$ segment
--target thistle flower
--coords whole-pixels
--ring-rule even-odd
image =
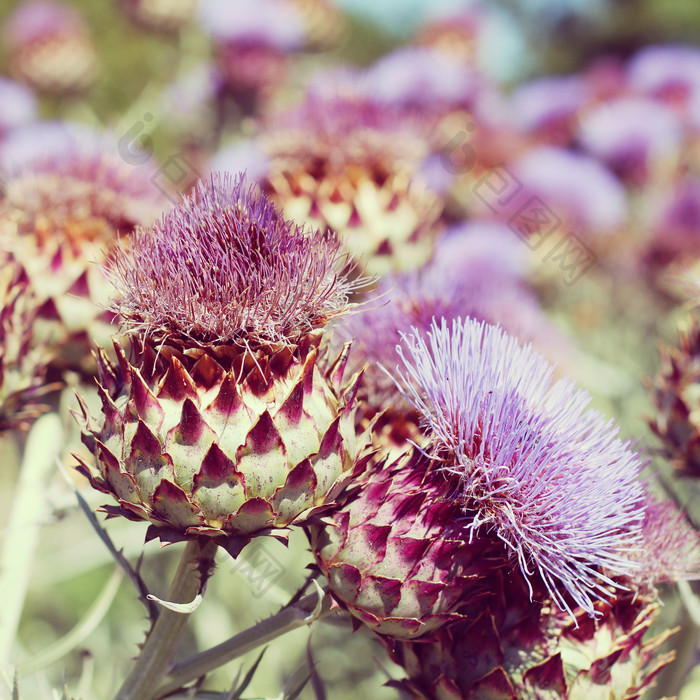
[[[619,179],[603,165],[590,156],[551,146],[541,146],[532,149],[512,164],[512,171],[524,187],[522,192],[503,209],[503,217],[508,218],[517,215],[517,211],[527,200],[529,196],[536,195],[571,228],[584,234],[599,233],[606,234],[624,225],[627,221],[628,207],[626,190]]]
[[[429,126],[427,139],[431,155],[426,165],[433,165],[433,171],[441,172],[443,184],[440,189],[436,189],[434,173],[428,182],[431,188],[441,194],[448,192],[453,185],[458,192],[469,174],[478,180],[484,172],[512,157],[514,148],[518,146],[515,134],[511,135],[504,101],[496,87],[473,65],[462,61],[456,56],[434,48],[410,47],[396,50],[382,57],[366,70],[362,86],[363,94],[382,108],[389,107],[405,115],[415,115]],[[463,187],[471,192],[472,187]]]
[[[647,633],[658,617],[659,604],[634,593],[621,594],[610,604],[596,602],[597,621],[577,607],[575,621],[554,606],[540,587],[535,586],[534,602],[523,579],[508,577],[503,570],[490,575],[491,600],[467,608],[464,619],[441,628],[428,643],[384,640],[393,660],[405,669],[408,678],[390,683],[415,700],[475,700],[498,697],[507,700],[550,697],[566,700],[581,700],[595,695],[610,700],[626,700],[640,697],[654,685],[657,675],[673,658],[673,653],[659,653],[659,649],[672,633],[665,631],[649,639]]]
[[[648,386],[656,413],[650,421],[650,428],[662,441],[666,457],[680,475],[696,478],[700,477],[700,423],[698,419],[698,387],[700,383],[700,324],[693,319],[681,330],[679,347],[666,347],[662,349],[659,370]]]
[[[425,449],[446,460],[444,468],[460,477],[464,501],[478,510],[471,527],[476,533],[479,527],[491,528],[513,554],[529,586],[533,575],[542,581],[557,606],[573,615],[572,602],[593,616],[596,612],[594,601],[610,599],[610,587],[622,587],[612,577],[630,576],[638,567],[629,554],[642,546],[645,493],[639,477],[642,466],[629,444],[620,440],[612,423],[586,407],[591,399],[568,380],[553,381],[553,369],[544,359],[494,327],[468,320],[432,324],[426,338],[417,334],[406,337],[399,352],[405,366],[399,373],[404,394],[424,416],[432,444]]]
[[[456,479],[444,473],[417,448],[388,465],[380,464],[356,486],[351,497],[332,517],[331,524],[313,524],[308,527],[312,551],[320,569],[328,579],[330,591],[337,603],[349,611],[356,626],[361,622],[387,639],[427,639],[439,628],[462,617],[456,610],[466,597],[475,604],[488,596],[488,573],[507,564],[497,538],[487,536],[472,537],[469,526],[474,517],[454,495],[458,487]]]
[[[682,143],[683,134],[680,120],[669,107],[652,99],[621,97],[598,106],[581,117],[579,127],[578,140],[587,151],[605,163],[624,180],[637,184],[644,184],[660,166],[677,161]]]
[[[474,221],[449,229],[439,240],[433,260],[419,271],[387,276],[379,282],[375,297],[365,302],[365,309],[347,317],[339,324],[338,336],[354,338],[354,349],[350,359],[351,368],[367,365],[359,395],[363,401],[357,415],[363,427],[374,421],[374,443],[389,449],[391,454],[407,447],[406,438],[420,440],[418,430],[422,415],[397,392],[395,384],[382,368],[394,368],[400,360],[396,350],[402,334],[410,332],[412,327],[426,333],[435,317],[449,321],[465,316],[503,326],[509,333],[546,351],[550,358],[561,358],[566,355],[567,343],[545,319],[536,299],[525,283],[528,262],[526,249],[507,227],[496,222]]]
[[[0,161],[9,172],[0,199],[0,227],[2,231],[2,248],[22,260],[39,305],[40,333],[61,353],[53,360],[56,368],[92,373],[87,361],[92,340],[107,342],[111,332],[104,306],[109,298],[108,284],[95,262],[105,261],[110,247],[120,235],[129,234],[137,224],[150,222],[166,203],[149,179],[150,171],[130,166],[109,149],[107,140],[94,132],[55,124],[39,124],[16,131],[11,143],[0,151]]]
[[[216,65],[229,92],[242,108],[252,113],[256,112],[261,101],[267,99],[282,82],[286,74],[288,55],[302,46],[305,40],[303,22],[293,6],[281,0],[240,0],[233,2],[226,0],[204,0],[200,5],[200,22],[213,39]]]
[[[334,526],[312,531],[312,548],[322,570],[329,576],[331,594],[357,618],[379,633],[392,658],[406,670],[407,679],[390,683],[411,697],[423,700],[544,697],[552,693],[565,700],[589,697],[592,687],[612,700],[641,696],[674,654],[658,654],[670,631],[648,640],[646,634],[659,613],[652,584],[697,573],[697,535],[687,528],[668,538],[681,521],[668,505],[654,500],[639,480],[640,461],[597,414],[584,410],[589,398],[566,381],[552,382],[552,369],[528,348],[522,348],[498,329],[471,321],[453,323],[451,333],[446,322],[434,323],[425,340],[417,335],[404,338],[403,390],[425,416],[425,441],[389,469],[377,469],[334,516]],[[460,543],[452,553],[453,571],[430,550],[439,550],[440,534],[419,543],[401,537],[412,528],[422,536],[423,517]],[[415,571],[432,573],[441,596],[421,608],[404,605],[404,591],[426,583]],[[474,547],[484,547],[480,555],[470,559]]]
[[[281,217],[269,200],[246,185],[245,180],[214,173],[209,182],[199,184],[183,202],[148,229],[140,229],[116,252],[108,273],[118,292],[113,308],[132,337],[130,361],[116,341],[117,366],[98,354],[103,417],[93,424],[83,406],[84,442],[94,454],[98,468],[80,467],[95,487],[116,497],[119,506],[105,506],[106,512],[152,522],[151,534],[165,540],[211,536],[235,555],[253,535],[271,532],[282,538],[288,528],[329,507],[348,481],[364,469],[366,439],[355,435],[352,404],[358,376],[344,390],[340,388],[346,354],[329,366],[318,358],[323,325],[348,309],[347,297],[354,285],[345,279],[347,264],[332,234],[304,230]]]
[[[367,69],[365,90],[367,95],[372,95],[377,102],[405,110],[427,110],[443,115],[451,110],[473,108],[486,84],[484,78],[473,67],[466,65],[450,55],[436,49],[413,47],[397,49],[381,58]]]
[[[408,678],[391,684],[418,700],[470,700],[495,696],[507,698],[542,697],[551,692],[563,700],[579,700],[590,695],[592,688],[611,700],[624,700],[641,696],[654,685],[656,676],[674,658],[674,653],[660,653],[660,648],[674,631],[663,631],[650,638],[647,633],[660,616],[655,584],[698,577],[700,560],[699,536],[673,504],[648,493],[646,497],[642,547],[629,555],[641,564],[632,577],[623,579],[628,591],[610,591],[613,602],[595,601],[596,619],[591,619],[582,608],[574,608],[574,620],[555,606],[541,581],[533,581],[530,589],[523,578],[509,576],[506,568],[493,570],[482,585],[490,591],[490,597],[473,602],[469,597],[455,612],[456,622],[441,627],[426,643],[382,638],[393,659],[405,669]]]
[[[176,32],[184,27],[192,21],[196,13],[197,0],[122,0],[121,4],[128,17],[137,25],[149,30],[167,33]]]
[[[653,272],[667,272],[670,265],[673,273],[667,276],[671,280],[674,273],[684,275],[681,270],[696,259],[700,253],[700,240],[697,234],[700,224],[700,178],[687,175],[678,179],[665,194],[654,218],[651,228],[652,235],[646,243],[644,259]]]
[[[593,97],[591,86],[584,76],[572,75],[541,78],[522,84],[514,90],[510,102],[514,117],[514,122],[527,131],[533,132],[544,137],[546,141],[558,144],[569,144],[573,139],[579,111]]]
[[[350,86],[342,84],[329,93],[310,91],[301,105],[281,115],[266,129],[261,138],[262,149],[270,159],[270,172],[262,184],[289,217],[308,221],[314,225],[337,232],[352,255],[367,262],[367,271],[373,274],[382,274],[392,269],[408,269],[419,266],[430,257],[437,228],[435,224],[441,212],[439,200],[421,178],[420,169],[429,152],[426,124],[395,109],[388,108],[353,92]]]
[[[45,409],[37,400],[55,387],[44,383],[47,358],[45,348],[34,343],[33,330],[37,312],[35,300],[30,288],[27,276],[21,265],[10,256],[0,251],[0,433],[13,428],[25,428]]]
[[[687,106],[700,91],[700,52],[695,46],[671,45],[646,46],[636,53],[629,61],[627,67],[627,83],[633,91],[661,99],[672,105]]]
[[[638,556],[642,569],[633,577],[637,588],[652,587],[663,583],[700,578],[700,534],[696,531],[683,513],[670,501],[649,493],[645,505],[645,516],[643,524],[643,547]]]
[[[114,308],[126,322],[129,332],[143,331],[156,338],[177,335],[199,343],[225,345],[289,344],[321,327],[345,309],[351,284],[342,278],[343,258],[332,235],[318,232],[306,236],[291,221],[281,218],[267,197],[255,196],[252,186],[247,189],[243,178],[236,179],[214,173],[208,186],[201,184],[193,197],[185,200],[172,214],[155,223],[151,229],[136,231],[130,246],[117,251],[110,275],[119,295]]]
[[[31,90],[25,86],[0,76],[0,141],[5,138],[9,131],[32,121],[36,118],[37,109],[36,100]]]
[[[423,418],[421,440],[390,465],[378,462],[327,523],[308,526],[312,551],[336,601],[379,635],[392,650],[396,640],[420,639],[424,644],[440,643],[442,632],[456,619],[474,620],[488,606],[509,625],[523,617],[507,596],[492,595],[494,581],[516,581],[510,588],[530,590],[530,617],[542,614],[558,631],[587,614],[598,617],[641,570],[646,494],[638,476],[641,468],[638,458],[597,413],[583,411],[589,398],[565,380],[552,383],[552,369],[543,358],[488,324],[455,320],[451,334],[445,321],[433,322],[426,341],[418,335],[405,338],[399,353],[404,363],[403,390]],[[558,638],[550,626],[540,632],[552,648]]]
[[[93,84],[98,72],[98,57],[87,27],[81,15],[74,9],[62,3],[46,0],[30,0],[20,4],[5,23],[4,34],[10,58],[10,69],[17,79],[27,83],[41,91],[60,94],[70,94],[83,92]]]

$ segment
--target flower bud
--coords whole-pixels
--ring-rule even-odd
[[[320,342],[324,324],[348,308],[347,296],[352,286],[345,278],[346,264],[333,235],[304,230],[281,217],[268,200],[246,185],[243,179],[216,174],[149,229],[140,229],[117,252],[108,272],[118,292],[113,306],[131,337],[131,358],[116,343],[117,365],[98,354],[103,415],[94,423],[83,408],[84,442],[95,455],[96,469],[82,463],[81,470],[96,488],[115,497],[119,505],[104,507],[106,512],[152,522],[151,535],[166,541],[210,535],[235,555],[253,535],[272,533],[283,539],[289,527],[329,508],[350,479],[364,470],[366,441],[354,433],[353,403],[358,376],[341,388],[345,354],[329,366],[321,357]]]

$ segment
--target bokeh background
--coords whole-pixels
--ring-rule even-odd
[[[592,393],[595,407],[620,421],[623,435],[648,447],[652,471],[668,479],[671,495],[692,513],[700,512],[697,490],[674,481],[647,422],[656,410],[643,381],[659,371],[659,342],[674,344],[693,310],[700,248],[700,15],[695,0],[595,0],[460,2],[453,0],[328,0],[329,25],[322,24],[316,41],[287,53],[283,80],[270,93],[222,98],[215,60],[216,31],[196,14],[173,27],[134,20],[121,2],[76,0],[67,3],[83,17],[91,51],[66,60],[87,60],[85,84],[76,89],[34,83],[18,72],[10,18],[21,3],[1,0],[0,23],[6,30],[0,46],[0,74],[29,83],[30,105],[13,118],[8,98],[0,107],[0,159],[9,158],[19,130],[35,121],[60,120],[112,132],[117,140],[136,126],[136,151],[157,166],[182,153],[196,173],[206,174],[215,164],[254,171],[261,163],[238,146],[255,143],[265,116],[299,101],[316,73],[340,65],[364,69],[399,48],[425,42],[428,29],[456,12],[470,19],[458,58],[479,81],[478,96],[457,107],[433,146],[436,158],[456,153],[449,143],[473,122],[477,125],[471,142],[480,160],[476,171],[456,165],[445,186],[447,226],[466,220],[502,223],[505,213],[479,209],[474,194],[475,178],[504,163],[555,208],[595,254],[596,264],[572,285],[556,262],[518,242],[526,262],[528,294],[533,294],[549,330],[539,339],[562,369]],[[56,470],[36,487],[38,539],[13,659],[2,659],[0,691],[9,698],[15,661],[19,670],[20,697],[31,700],[62,697],[89,700],[109,698],[126,672],[148,625],[143,609],[127,581],[113,586],[114,561],[76,503],[72,486],[77,486],[93,509],[103,501],[75,476]],[[311,657],[330,698],[397,698],[384,682],[401,674],[367,632],[352,632],[346,619],[292,632],[268,647],[244,697],[276,698]],[[277,610],[303,582],[311,560],[303,533],[296,532],[287,549],[274,540],[265,541],[242,567],[223,556],[186,642],[189,649],[210,647]],[[698,631],[685,620],[675,593],[668,591],[661,625],[682,624],[684,629],[669,643],[681,649],[677,661],[661,678],[656,696],[678,694],[684,700],[700,696],[700,670],[696,667]],[[133,562],[143,555],[141,573],[157,595],[164,595],[178,555],[152,541],[144,546],[145,525],[115,519],[104,524],[115,544]],[[26,436],[0,436],[0,526],[7,532]],[[72,450],[80,450],[78,431],[68,412],[75,406],[71,386],[56,399],[68,438],[60,459],[70,471]],[[256,652],[211,674],[207,684],[224,689],[255,662]],[[631,107],[607,110],[597,122],[592,114],[621,100],[632,100]],[[638,58],[650,47],[669,47],[646,62]],[[411,82],[408,65],[402,79],[400,66],[394,80]],[[298,697],[315,697],[309,686]],[[448,39],[439,50],[451,51]]]

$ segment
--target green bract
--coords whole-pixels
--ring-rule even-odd
[[[112,364],[102,352],[97,355],[103,411],[99,421],[91,421],[83,405],[83,442],[95,453],[96,470],[83,461],[80,468],[95,488],[115,496],[119,506],[104,506],[104,511],[153,523],[151,535],[170,540],[207,536],[220,538],[220,543],[234,554],[254,535],[272,533],[284,538],[288,526],[300,523],[332,504],[349,479],[363,470],[367,458],[361,454],[366,443],[355,437],[353,403],[358,374],[344,391],[340,386],[345,355],[324,373],[317,363],[319,334],[315,333],[294,349],[285,346],[256,351],[235,347],[212,348],[148,347],[133,365],[116,342],[117,364]]]

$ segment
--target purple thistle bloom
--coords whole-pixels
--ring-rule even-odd
[[[200,20],[202,25],[218,43],[242,43],[260,45],[284,52],[292,51],[301,47],[305,40],[304,26],[301,18],[293,6],[278,0],[202,0],[200,7]]]
[[[511,95],[511,105],[514,112],[513,123],[527,130],[555,131],[563,129],[570,133],[570,123],[575,117],[578,111],[591,97],[592,90],[583,76],[573,75],[541,78],[519,86]]]
[[[293,6],[281,0],[204,0],[200,5],[200,18],[203,28],[212,36],[214,52],[214,62],[222,82],[221,97],[227,93],[232,96],[244,112],[250,114],[257,113],[261,106],[283,82],[287,69],[288,55],[304,45],[306,38],[302,19]]]
[[[346,151],[341,140],[351,134],[355,139],[357,134],[367,134],[367,140],[372,139],[365,148],[376,147],[377,136],[370,136],[373,132],[382,136],[391,136],[409,131],[415,140],[416,135],[427,136],[429,127],[427,120],[406,113],[395,105],[383,105],[364,93],[363,89],[349,82],[332,85],[330,81],[332,73],[326,79],[314,83],[302,103],[276,115],[271,120],[270,128],[275,129],[302,130],[312,134],[315,140],[322,140],[324,148],[332,146],[339,152]],[[315,146],[314,142],[297,146],[300,152]],[[339,73],[341,80],[344,73]],[[358,145],[354,150],[360,150]]]
[[[128,244],[119,249],[109,274],[120,295],[114,305],[115,312],[121,314],[131,332],[143,331],[157,338],[172,334],[203,344],[245,343],[249,341],[268,343],[288,343],[324,324],[347,308],[347,295],[354,285],[343,277],[348,265],[333,234],[307,231],[282,218],[268,198],[255,192],[242,176],[214,173],[208,182],[200,182],[189,196],[148,230],[137,230]]]
[[[84,21],[80,13],[66,3],[43,0],[30,0],[19,5],[7,21],[4,27],[5,40],[9,48],[15,49],[20,46],[42,40],[60,34],[83,33],[86,29]]]
[[[97,132],[84,125],[57,121],[41,121],[24,125],[19,125],[13,132],[12,137],[0,145],[0,169],[11,174],[27,169],[31,164],[48,156],[55,157],[68,156],[76,146],[81,145],[89,148],[98,141]]]
[[[483,310],[492,300],[506,296],[520,312],[529,302],[536,303],[523,284],[527,266],[526,251],[517,238],[503,224],[485,221],[468,223],[454,228],[441,238],[433,260],[419,271],[387,276],[379,282],[376,298],[366,303],[369,308],[345,320],[344,329],[356,338],[357,349],[350,359],[361,363],[367,360],[391,367],[397,363],[396,346],[403,332],[409,332],[413,326],[427,332],[433,319],[443,317],[450,321],[463,315],[496,322],[500,320],[483,314]],[[371,386],[373,381],[393,393],[394,387],[384,373],[369,367],[365,384]]]
[[[684,96],[691,97],[700,91],[700,50],[696,47],[677,45],[660,45],[646,47],[636,53],[628,63],[627,76],[630,87],[637,91],[659,97],[680,93]]]
[[[4,137],[9,130],[19,127],[33,121],[36,117],[37,108],[36,99],[30,89],[20,84],[0,76],[0,138]]]
[[[366,87],[369,95],[374,95],[377,101],[406,109],[414,108],[436,110],[460,107],[469,107],[473,104],[483,86],[483,80],[475,69],[445,52],[428,48],[409,47],[397,50],[381,58],[366,71]]]
[[[535,297],[525,284],[528,265],[526,250],[517,237],[504,225],[488,221],[473,221],[453,228],[441,237],[432,261],[419,271],[387,276],[379,282],[376,298],[366,302],[366,309],[347,318],[340,329],[343,336],[354,337],[355,343],[350,359],[357,369],[369,361],[364,376],[363,385],[372,406],[380,410],[390,401],[394,411],[401,406],[396,402],[395,385],[378,366],[394,367],[400,359],[395,351],[403,333],[408,333],[413,326],[426,333],[434,318],[445,318],[448,322],[465,316],[503,326],[510,334],[548,350],[550,358],[566,354],[567,342],[544,316]]]
[[[418,333],[405,337],[398,351],[404,364],[399,373],[403,393],[425,417],[434,454],[445,461],[445,469],[461,476],[465,505],[478,512],[471,527],[475,535],[481,526],[492,529],[516,556],[526,581],[536,570],[559,607],[573,615],[570,598],[591,615],[595,615],[594,601],[610,598],[610,587],[623,588],[612,576],[632,576],[639,567],[632,554],[642,548],[645,492],[639,477],[642,466],[638,455],[617,436],[618,430],[595,411],[585,409],[591,398],[567,379],[553,382],[553,368],[528,346],[522,347],[499,328],[468,320],[433,323],[426,338]]]
[[[303,101],[299,104],[273,115],[259,141],[262,149],[284,170],[298,171],[301,167],[321,183],[338,175],[345,179],[357,179],[356,168],[367,168],[380,187],[389,176],[404,172],[415,177],[428,156],[431,124],[423,115],[390,105],[382,105],[364,92],[361,79],[345,79],[346,73],[340,72],[337,81],[332,82],[330,73],[322,80],[313,82]],[[330,185],[326,182],[322,191],[331,191]]]
[[[20,4],[3,25],[3,34],[8,52],[8,63],[10,72],[23,82],[28,83],[39,90],[63,94],[79,93],[90,87],[94,83],[98,70],[98,56],[87,26],[81,14],[68,4],[43,0],[31,0]]]
[[[670,107],[651,99],[624,97],[601,105],[581,118],[579,137],[582,145],[592,154],[605,162],[617,172],[625,176],[643,180],[646,176],[649,160],[675,154],[681,146],[682,132],[680,120]]]
[[[700,578],[700,535],[671,501],[649,494],[647,498],[643,528],[643,550],[640,556],[641,570],[635,577],[635,581],[652,586],[661,583]]]
[[[648,255],[651,263],[655,265],[667,265],[675,258],[696,257],[700,251],[700,178],[687,176],[676,182],[672,189],[666,193],[657,210],[652,228],[653,236],[648,243]]]
[[[607,168],[592,157],[565,149],[549,146],[541,146],[532,149],[514,164],[514,172],[527,189],[528,193],[539,195],[546,204],[560,216],[565,215],[571,225],[588,229],[596,229],[603,233],[623,225],[627,218],[627,195],[624,187],[618,178]],[[514,207],[523,202],[525,198],[518,198],[514,203]]]
[[[154,182],[155,169],[149,164],[135,166],[127,164],[118,152],[116,140],[113,136],[78,124],[48,121],[28,125],[13,130],[12,137],[0,145],[0,172],[7,177],[6,199],[28,211],[55,217],[68,213],[73,218],[103,217],[113,224],[114,231],[131,229],[135,224],[151,222],[168,204]]]

